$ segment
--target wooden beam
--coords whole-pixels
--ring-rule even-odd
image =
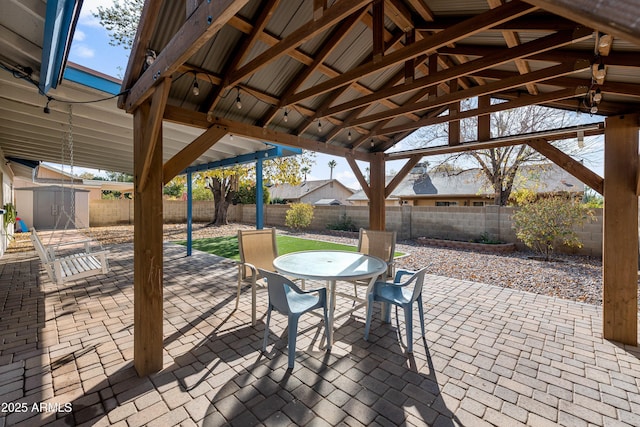
[[[144,157],[143,166],[139,178],[139,191],[144,191],[148,179],[155,150],[155,145],[159,140],[158,135],[161,135],[162,123],[162,119],[167,101],[171,85],[171,78],[164,78],[153,93],[147,127],[145,134],[149,142],[146,155]]]
[[[161,128],[155,142],[149,140],[148,127],[150,107],[147,101],[133,112],[134,130],[134,184],[135,188],[134,223],[134,366],[139,376],[145,376],[160,371],[163,366],[163,211],[162,188],[162,130]],[[148,177],[148,182],[143,191],[140,191],[139,182],[143,165],[151,145],[155,146],[151,154],[151,166]]]
[[[408,0],[408,2],[411,6],[418,14],[424,21],[433,21],[434,17],[433,13],[428,6],[424,0]]]
[[[369,184],[366,180],[356,162],[355,158],[351,155],[348,155],[345,157],[355,176],[361,186],[362,190],[366,193],[367,198],[370,198],[370,189]]]
[[[490,113],[485,113],[487,114],[478,115],[477,124],[477,141],[486,141],[491,139],[491,118]],[[491,99],[490,95],[484,95],[479,97],[478,98],[478,111],[486,111],[491,105]]]
[[[580,23],[584,25],[629,41],[640,46],[640,24],[637,18],[638,14],[637,4],[633,2],[622,2],[615,0],[603,0],[595,2],[591,0],[524,0],[554,14],[555,14]]]
[[[328,28],[341,21],[364,6],[370,3],[371,0],[340,0],[326,10],[322,17],[316,21],[309,22],[293,32],[276,45],[259,55],[236,71],[231,74],[225,84],[227,86],[233,86],[245,78],[291,51],[308,40],[316,36]]]
[[[128,63],[122,83],[121,91],[124,91],[132,86],[132,85],[141,73],[144,65],[146,52],[151,40],[160,12],[164,0],[147,0],[144,4],[136,34],[133,44],[132,50],[129,56]],[[118,108],[124,109],[127,95],[121,95],[118,99]]]
[[[592,33],[590,30],[581,29],[576,31],[556,33],[521,45],[513,48],[503,49],[492,54],[448,69],[444,69],[436,73],[417,79],[412,84],[398,85],[384,89],[332,107],[325,110],[318,109],[318,114],[323,116],[339,114],[345,111],[363,106],[418,89],[435,85],[482,70],[509,62],[515,59],[523,57],[571,43],[591,37]]]
[[[385,162],[384,153],[376,153],[371,157],[370,164],[370,183],[369,206],[369,228],[373,230],[385,230],[386,223],[385,186]]]
[[[314,0],[313,7],[313,17],[314,21],[321,19],[327,7],[327,0]]]
[[[358,160],[365,161],[369,161],[370,157],[370,153],[360,152],[353,152],[352,150],[334,145],[329,145],[327,142],[314,140],[262,127],[255,126],[220,118],[213,118],[211,123],[219,125],[227,128],[229,133],[269,142],[285,145],[342,157],[345,157],[350,154]]]
[[[416,155],[428,156],[486,149],[514,145],[527,144],[531,141],[542,138],[548,140],[556,140],[573,138],[577,137],[578,132],[583,132],[585,136],[589,136],[600,135],[604,133],[604,126],[602,122],[593,124],[531,133],[527,134],[497,138],[486,141],[465,142],[457,146],[451,146],[445,145],[390,153],[386,154],[386,160],[397,160],[410,158]]]
[[[405,72],[404,83],[408,84],[413,82],[415,77],[415,64],[416,58],[413,58],[405,61]],[[413,29],[405,33],[405,44],[407,45],[411,44],[415,42],[415,32]]]
[[[506,30],[501,32],[508,47],[512,47],[520,45],[520,39],[518,33],[513,31],[508,31]],[[525,74],[531,72],[528,62],[522,59],[516,59],[514,62],[520,74]],[[493,8],[498,7],[503,4],[503,0],[487,0],[490,7]],[[526,85],[527,89],[530,94],[534,95],[538,93],[537,87],[533,84]]]
[[[410,157],[402,168],[386,186],[385,191],[385,199],[389,197],[391,194],[404,179],[411,171],[420,161],[423,157],[420,155],[416,155],[411,157]]]
[[[460,98],[453,103],[448,105],[449,113],[449,117],[455,119],[448,122],[448,145],[453,146],[460,144],[460,122],[457,118],[460,112]],[[450,95],[458,91],[458,83],[457,79],[449,81]]]
[[[500,32],[504,31],[523,32],[544,32],[566,30],[572,29],[576,27],[576,22],[553,14],[537,12],[528,16],[514,19],[502,24],[497,25],[487,30],[489,31]],[[472,17],[474,15],[455,15],[451,16],[439,16],[438,18],[416,24],[416,30],[420,32],[433,32],[445,30],[453,25],[458,24]]]
[[[439,48],[456,41],[482,31],[486,29],[519,16],[524,15],[534,10],[517,1],[512,1],[499,8],[493,9],[469,19],[463,23],[455,25],[444,31],[438,33],[387,55],[377,63],[370,62],[349,70],[334,78],[325,81],[298,93],[288,100],[288,104],[296,103],[308,98],[319,95],[351,83],[372,74],[386,69],[412,58],[428,53],[433,52]]]
[[[284,104],[283,100],[295,93],[313,73],[319,70],[325,60],[340,44],[367,11],[365,6],[361,10],[351,15],[341,23],[327,40],[322,47],[314,56],[314,61],[294,77],[295,78],[290,82],[278,101],[263,117],[260,124],[264,125],[269,124]]]
[[[228,63],[225,67],[222,80],[224,82],[228,80],[231,73],[235,71],[249,53],[257,41],[281,0],[268,0],[265,4],[261,6],[260,13],[249,34],[244,37],[240,46],[231,57]],[[212,101],[207,111],[213,111],[220,100],[222,94],[228,86],[221,84],[215,88],[211,95]]]
[[[530,105],[539,105],[548,103],[554,101],[584,96],[590,89],[586,86],[581,86],[576,88],[568,88],[535,96],[525,95],[521,95],[515,98],[511,101],[494,104],[487,106],[469,110],[459,113],[458,117],[454,118],[449,116],[441,116],[440,113],[434,115],[429,114],[424,118],[416,122],[412,123],[377,129],[378,134],[393,134],[415,130],[421,127],[444,123],[453,120],[459,120],[478,116],[480,121],[485,120],[492,113],[525,106]],[[482,141],[490,139],[490,135],[485,139],[478,139]]]
[[[592,55],[591,51],[571,49],[553,49],[531,55],[527,57],[528,60],[545,61],[560,63],[571,60],[575,60],[584,59]],[[463,45],[460,44],[455,47],[443,47],[437,51],[443,56],[463,54],[473,56],[485,56],[494,54],[504,51],[504,48],[483,46]],[[608,56],[600,58],[605,65],[613,66],[638,67],[637,55],[635,53],[619,51],[614,51]]]
[[[198,157],[204,153],[228,133],[227,129],[223,127],[214,125],[181,150],[165,163],[163,167],[163,179],[165,185],[181,172],[194,162]]]
[[[567,63],[558,65],[508,79],[492,82],[482,86],[476,86],[472,88],[440,96],[434,99],[404,105],[395,109],[365,116],[345,123],[346,126],[355,126],[400,116],[411,112],[416,113],[416,112],[449,104],[458,100],[499,92],[504,90],[511,89],[530,83],[542,81],[555,77],[578,72],[586,70],[590,68],[590,62],[585,60],[575,63]]]
[[[384,12],[387,17],[400,29],[404,32],[407,32],[413,29],[413,24],[412,15],[410,11],[401,0],[384,0]]]
[[[327,108],[343,95],[349,88],[352,88],[359,91],[364,94],[372,94],[374,91],[356,82],[348,86],[344,86],[334,91],[324,99],[311,119],[297,128],[294,133],[301,134],[306,130],[313,120],[322,116],[317,113]],[[394,35],[389,34],[389,40],[386,41],[388,50],[392,49],[401,39],[404,33],[398,32]],[[398,72],[396,75],[391,77],[383,86],[384,87],[392,86],[399,81]],[[398,106],[398,104],[390,100],[381,100],[380,103],[389,107],[394,108]],[[367,21],[368,14],[363,14],[363,21]],[[328,141],[334,136],[331,132],[327,137]],[[287,99],[283,98],[282,104],[288,104]],[[418,116],[412,117],[408,117],[417,120]],[[362,63],[366,63],[369,59],[365,59]],[[371,27],[373,27],[371,20]]]
[[[157,57],[155,61],[142,75],[135,83],[126,97],[125,107],[126,111],[132,111],[145,100],[149,97],[153,86],[163,79],[170,76],[214,36],[227,22],[233,16],[246,4],[249,0],[219,0],[212,2],[202,2],[195,12],[190,16]]]
[[[603,335],[605,339],[616,341],[633,346],[637,346],[638,307],[638,202],[636,181],[638,173],[638,128],[639,118],[637,114],[606,118],[605,127],[604,161],[604,192],[605,200],[603,212]]]
[[[385,48],[384,37],[384,29],[385,31],[384,23],[385,17],[384,4],[384,0],[374,0],[372,4],[373,18],[373,27],[372,32],[373,38],[372,42],[373,58],[373,63],[379,62],[383,57]]]
[[[600,194],[604,194],[604,179],[591,170],[562,151],[552,145],[546,140],[541,138],[529,141],[527,144],[567,172],[581,181]]]

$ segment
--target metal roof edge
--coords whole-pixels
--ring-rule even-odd
[[[44,43],[42,53],[39,89],[44,95],[52,88],[56,88],[59,81],[62,75],[62,71],[68,55],[72,38],[72,34],[82,6],[82,0],[47,0],[43,39]]]
[[[115,80],[87,68],[70,64],[70,65],[65,68],[64,73],[64,79],[95,89],[114,95],[120,94],[120,83],[116,82]]]

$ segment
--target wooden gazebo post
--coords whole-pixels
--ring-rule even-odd
[[[603,214],[604,220],[603,243],[603,338],[635,346],[637,342],[638,303],[637,299],[638,285],[638,158],[639,140],[638,136],[639,116],[635,114],[607,118],[605,124],[604,171],[604,192],[605,200]]]
[[[369,227],[373,230],[384,230],[386,222],[385,209],[385,164],[384,153],[375,153],[372,157],[370,163],[370,186],[369,209]]]
[[[145,376],[162,369],[163,361],[163,199],[162,116],[165,107],[171,81],[166,78],[158,87],[150,100],[144,102],[134,110],[134,178],[135,192],[134,215],[134,365],[138,375]]]

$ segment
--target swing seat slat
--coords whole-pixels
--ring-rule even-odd
[[[72,254],[61,257],[57,257],[54,249],[45,247],[37,234],[36,230],[32,227],[31,239],[45,269],[51,280],[57,284],[61,284],[65,282],[95,275],[108,273],[108,261],[107,257],[108,251],[82,252]],[[88,245],[82,248],[87,249]]]

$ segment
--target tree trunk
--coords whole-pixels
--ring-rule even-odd
[[[228,208],[237,191],[237,175],[224,178],[212,178],[208,181],[207,185],[212,192],[214,199],[214,217],[211,224],[216,226],[228,224],[227,218],[228,216]]]

